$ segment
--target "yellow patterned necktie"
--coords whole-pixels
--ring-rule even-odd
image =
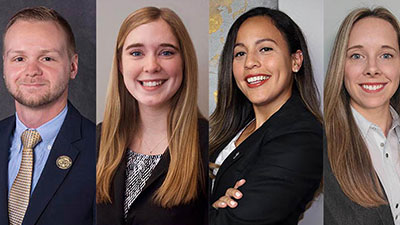
[[[32,179],[33,163],[33,149],[41,140],[40,134],[34,130],[26,130],[22,133],[21,137],[22,145],[23,143],[22,158],[20,168],[12,186],[10,190],[9,197],[8,205],[9,215],[9,225],[21,225],[26,211],[29,203]]]

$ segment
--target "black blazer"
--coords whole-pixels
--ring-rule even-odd
[[[219,169],[211,196],[210,205],[224,195],[227,189],[234,186],[237,181],[243,178],[247,181],[239,190],[243,193],[243,197],[239,200],[237,208],[222,208],[217,210],[210,206],[210,225],[246,225],[297,224],[300,216],[304,211],[306,205],[313,197],[314,193],[319,186],[322,175],[322,127],[313,114],[307,110],[298,93],[294,91],[290,99],[258,129],[239,145],[225,160]],[[223,147],[210,156],[213,163],[221,151]]]
[[[68,112],[51,150],[43,171],[33,192],[23,221],[23,225],[47,225],[51,224],[64,225],[90,225],[94,224],[95,189],[96,187],[95,172],[95,155],[96,151],[95,144],[95,124],[81,116],[79,112],[68,102]],[[0,136],[0,224],[8,225],[8,156],[11,143],[11,137],[15,128],[15,117],[14,115],[0,122],[0,129],[2,133]],[[64,155],[69,156],[72,160],[72,164],[70,168],[66,169],[61,169],[56,166],[56,161],[58,157]]]
[[[185,205],[181,205],[167,209],[154,204],[153,197],[155,193],[159,188],[163,182],[167,173],[170,160],[168,149],[163,155],[161,159],[153,171],[149,179],[146,183],[142,191],[133,203],[128,213],[127,221],[125,223],[123,205],[124,205],[126,157],[124,157],[116,172],[111,188],[111,192],[112,204],[97,204],[97,224],[100,225],[202,225],[206,223],[207,213],[207,195],[206,187],[202,187],[203,193],[201,197],[189,204]],[[200,146],[205,176],[207,176],[208,154],[208,121],[201,119],[199,121],[199,132]]]
[[[344,224],[359,225],[394,225],[393,217],[389,205],[384,205],[372,208],[365,208],[352,201],[345,195],[333,174],[327,155],[326,147],[324,150],[324,225],[340,225]]]

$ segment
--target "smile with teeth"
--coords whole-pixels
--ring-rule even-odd
[[[362,85],[362,86],[364,89],[373,90],[379,89],[383,87],[383,85],[382,84],[378,85],[364,85],[366,84]]]
[[[165,81],[166,80],[155,80],[151,81],[141,81],[142,85],[145,87],[154,87],[162,85]]]
[[[250,84],[255,84],[268,79],[271,77],[269,76],[253,76],[246,79],[246,81]]]
[[[384,86],[384,84],[361,84],[361,87],[366,90],[371,91],[375,91],[383,88]]]

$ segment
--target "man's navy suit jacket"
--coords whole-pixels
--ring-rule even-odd
[[[33,192],[23,221],[23,225],[89,225],[94,224],[95,190],[96,183],[95,172],[95,158],[96,151],[95,138],[95,124],[80,115],[80,113],[68,102],[68,112],[54,143],[47,161],[36,186]],[[9,223],[8,218],[8,161],[11,138],[15,128],[15,114],[1,121],[0,122],[0,224],[5,225]],[[72,165],[67,169],[60,169],[56,164],[56,159],[61,156],[69,156],[72,160]]]

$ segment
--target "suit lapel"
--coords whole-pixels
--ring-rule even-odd
[[[0,129],[4,135],[0,135],[0,144],[1,142],[0,151],[0,224],[8,224],[8,163],[9,151],[11,144],[10,138],[14,131],[15,127],[15,116],[11,116],[3,121],[0,127]]]
[[[156,166],[152,172],[151,176],[149,178],[146,182],[145,186],[143,187],[142,192],[143,192],[153,183],[162,175],[168,171],[169,164],[170,162],[170,158],[169,149],[167,149]]]
[[[68,106],[68,113],[56,138],[45,166],[40,177],[33,193],[27,210],[25,216],[23,224],[26,225],[31,225],[35,224],[37,220],[43,212],[71,169],[74,167],[74,163],[79,155],[79,150],[72,144],[81,138],[81,117],[70,103]],[[56,160],[61,156],[68,156],[72,161],[72,165],[67,169],[60,169],[56,164]]]
[[[151,175],[147,181],[141,192],[138,196],[135,201],[139,201],[138,200],[149,187],[164,174],[168,171],[168,170],[170,159],[169,149],[167,149],[154,169],[151,174]],[[128,216],[126,224],[133,224],[134,216],[135,218],[134,211],[134,204],[136,203],[133,203],[130,208],[128,212]],[[126,168],[126,164],[125,162],[125,166]],[[144,195],[147,196],[149,195]]]
[[[266,141],[265,140],[265,137],[263,138],[265,132],[267,127],[267,122],[266,122],[258,129],[240,144],[224,161],[220,167],[216,176],[214,184],[214,190],[215,190],[219,183],[225,172],[229,170],[229,168],[245,156],[247,156],[250,154],[255,154],[260,148],[256,146],[260,146],[262,140]],[[243,163],[241,164],[236,164],[238,170],[242,170],[243,169],[238,167],[242,166],[243,167],[248,165]]]
[[[226,171],[236,162],[246,154],[246,151],[244,151],[245,148],[241,147],[244,145],[239,145],[224,161],[218,170],[217,176],[216,176],[214,184],[214,191],[218,185],[221,178]],[[214,192],[213,190],[212,192]]]
[[[236,162],[244,156],[250,154],[256,154],[260,149],[261,144],[262,141],[267,142],[271,139],[276,135],[275,128],[279,128],[280,126],[284,126],[285,123],[289,124],[292,122],[293,118],[292,112],[298,112],[303,110],[296,109],[303,106],[299,97],[297,91],[293,91],[291,98],[289,98],[287,102],[260,127],[239,145],[224,161],[218,171],[215,181],[214,186],[215,191],[221,179],[221,178],[228,169]],[[243,171],[247,164],[242,163],[237,165],[236,169]],[[220,152],[219,150],[217,154],[213,154],[213,163]]]

